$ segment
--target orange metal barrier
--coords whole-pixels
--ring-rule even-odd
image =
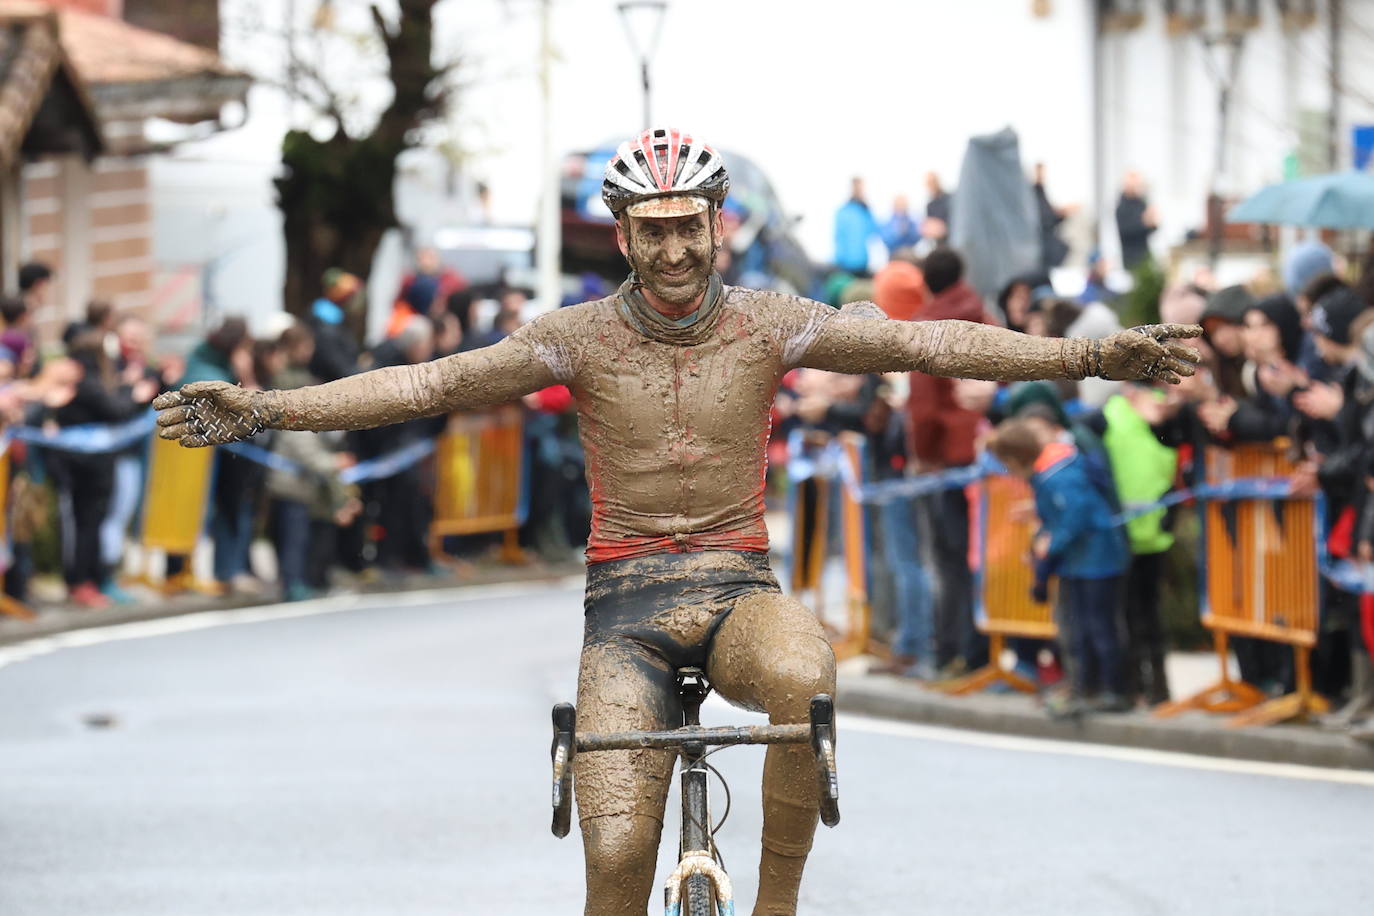
[[[864,528],[864,508],[847,486],[840,486],[840,504],[846,584],[846,630],[834,639],[836,657],[842,659],[864,654],[886,657],[890,654],[888,648],[872,636],[871,609],[867,588],[867,549]],[[862,438],[852,433],[844,433],[838,439],[842,460],[848,464],[850,481],[863,481],[863,467]]]
[[[1310,652],[1316,641],[1320,587],[1318,545],[1322,536],[1316,501],[1304,498],[1276,500],[1250,499],[1206,502],[1204,511],[1205,573],[1203,624],[1212,631],[1221,669],[1221,680],[1196,695],[1161,706],[1155,715],[1170,716],[1187,709],[1240,713],[1227,723],[1234,726],[1269,724],[1325,711],[1328,703],[1311,689]],[[1292,645],[1295,656],[1296,690],[1290,695],[1266,702],[1258,688],[1230,677],[1227,661],[1229,638],[1236,635]],[[1206,455],[1207,481],[1214,484],[1239,478],[1288,476],[1295,470],[1282,442],[1209,449]]]
[[[5,451],[0,457],[0,543],[5,540],[9,533],[9,496],[11,465],[9,452]],[[30,620],[36,617],[35,613],[24,604],[0,591],[0,614],[19,619]]]
[[[983,668],[953,682],[945,689],[952,694],[963,694],[983,689],[997,683],[1005,683],[1020,691],[1034,693],[1037,685],[1003,666],[1001,658],[1007,636],[1054,640],[1058,632],[1054,619],[1052,603],[1036,603],[1030,597],[1033,581],[1033,570],[1029,559],[1036,524],[1033,518],[1016,521],[1014,509],[1033,499],[1028,482],[1009,476],[995,475],[986,477],[975,485],[981,542],[981,565],[977,577],[979,608],[977,628],[989,637],[989,662]]]
[[[515,563],[524,559],[518,544],[518,530],[524,519],[524,472],[523,414],[520,406],[508,405],[487,411],[455,413],[449,417],[447,427],[437,443],[435,455],[436,485],[433,520],[430,529],[432,553],[437,557],[442,556],[440,541],[445,536],[495,532],[504,532],[503,557]]]

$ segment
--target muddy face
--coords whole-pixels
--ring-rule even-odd
[[[713,232],[710,212],[670,218],[626,217],[630,225],[619,224],[617,232],[621,249],[647,291],[667,304],[680,306],[695,305],[705,292],[714,262],[717,233]]]

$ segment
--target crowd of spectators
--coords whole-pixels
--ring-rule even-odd
[[[526,297],[522,290],[502,290],[497,300],[475,300],[462,277],[442,265],[435,251],[421,250],[399,289],[383,337],[371,347],[359,346],[362,282],[347,271],[331,269],[321,279],[319,296],[303,316],[273,315],[255,337],[242,317],[226,317],[184,356],[153,351],[150,330],[142,319],[97,301],[62,333],[62,347],[42,348],[33,331],[34,316],[46,314],[53,273],[41,264],[26,265],[21,274],[22,297],[0,301],[0,407],[4,424],[55,433],[72,427],[112,429],[148,420],[149,404],[160,393],[194,381],[223,380],[251,388],[296,388],[379,367],[418,363],[497,342],[524,322]],[[247,450],[215,449],[203,531],[210,548],[209,577],[193,575],[192,556],[166,556],[163,592],[249,593],[298,601],[323,593],[339,581],[439,573],[429,534],[435,487],[433,463],[422,459],[353,484],[345,469],[438,437],[447,423],[443,416],[350,434],[267,431],[251,439]],[[147,474],[149,437],[144,434],[118,452],[85,452],[18,437],[9,439],[10,548],[4,560],[6,594],[25,602],[35,570],[61,572],[70,605],[94,609],[131,601],[126,577],[131,545],[137,542]],[[586,535],[589,517],[569,393],[566,389],[539,392],[525,400],[532,500],[541,510],[532,514],[521,539],[549,558],[565,559]],[[489,539],[473,536],[446,540],[437,546],[460,554],[485,550]],[[274,548],[275,564],[250,548],[264,535]]]
[[[1051,711],[1068,715],[1157,705],[1172,698],[1166,662],[1173,627],[1162,610],[1168,593],[1180,616],[1196,621],[1196,508],[1190,505],[1148,512],[1117,528],[1109,522],[1126,508],[1155,503],[1174,489],[1202,482],[1207,450],[1257,442],[1281,444],[1297,496],[1322,491],[1327,507],[1326,545],[1332,557],[1374,561],[1374,269],[1374,252],[1361,264],[1346,264],[1315,238],[1283,253],[1281,274],[1263,268],[1246,283],[1216,289],[1207,270],[1173,284],[1144,306],[1148,320],[1203,325],[1203,368],[1179,386],[1089,380],[1010,384],[937,378],[918,373],[853,379],[805,369],[788,374],[776,410],[779,437],[797,427],[813,438],[849,431],[864,436],[870,480],[928,473],[969,465],[987,451],[1032,484],[1034,500],[1019,511],[1039,521],[1031,562],[1039,598],[1054,575],[1062,645],[1013,639],[1019,672],[1044,685],[1065,684]],[[985,665],[989,645],[975,627],[970,533],[977,519],[965,490],[957,488],[873,506],[870,517],[875,612],[894,650],[886,671],[924,680],[944,680]],[[1117,296],[1096,258],[1081,289],[1056,289],[1043,269],[1010,280],[994,301],[985,301],[964,281],[962,256],[938,240],[923,236],[926,250],[896,246],[872,277],[852,263],[829,285],[834,305],[871,298],[894,320],[960,319],[999,324],[1039,336],[1100,338],[1140,321],[1140,296]],[[1374,716],[1374,677],[1361,621],[1361,597],[1324,583],[1318,642],[1312,657],[1314,684],[1325,695],[1346,700],[1340,720],[1353,724]],[[1279,643],[1232,639],[1242,678],[1274,695],[1294,689],[1293,653]],[[1118,213],[1124,249],[1137,266],[1151,258],[1147,241],[1155,221],[1138,176],[1127,176]],[[1364,599],[1364,628],[1374,623],[1374,602]],[[848,207],[851,220],[862,190],[857,183]]]

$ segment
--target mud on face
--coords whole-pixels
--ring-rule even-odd
[[[708,212],[685,216],[665,218],[625,216],[616,228],[621,250],[645,287],[663,301],[676,305],[691,304],[704,294],[714,264],[719,232],[719,215]]]

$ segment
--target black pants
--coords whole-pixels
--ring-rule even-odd
[[[93,461],[81,456],[50,456],[48,466],[57,486],[62,534],[62,559],[65,582],[72,587],[85,583],[99,584],[103,577],[100,543],[100,528],[108,512],[114,483],[113,462],[106,460]]]
[[[987,661],[986,640],[979,636],[973,623],[973,576],[968,564],[969,531],[968,502],[962,490],[954,489],[919,498],[917,514],[921,537],[921,549],[933,586],[933,615],[936,664],[942,667],[956,658],[963,658],[969,667],[978,667]]]
[[[1152,705],[1167,701],[1170,697],[1165,666],[1166,648],[1159,599],[1165,552],[1133,555],[1128,574],[1125,607],[1127,642],[1125,685],[1129,697],[1143,696]]]
[[[290,500],[274,499],[271,506],[271,533],[278,564],[279,582],[284,592],[289,589],[302,587],[307,584],[308,559],[311,547],[311,528],[309,510],[306,504]]]
[[[310,521],[309,530],[310,547],[306,562],[305,581],[311,588],[322,591],[327,590],[330,586],[330,571],[337,557],[339,528],[333,522],[316,518]]]
[[[424,570],[429,567],[431,560],[428,543],[428,533],[433,510],[429,495],[425,492],[423,479],[419,468],[411,468],[386,479],[376,482],[374,491],[379,510],[378,520],[383,532],[378,548],[378,563],[382,568]]]
[[[1080,696],[1090,690],[1090,671],[1095,670],[1102,690],[1115,694],[1121,694],[1120,635],[1118,621],[1118,603],[1120,576],[1098,579],[1060,578],[1060,588],[1067,591],[1070,615],[1074,622],[1072,632],[1076,679],[1073,686]]]

